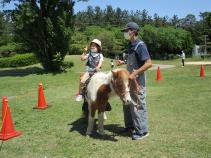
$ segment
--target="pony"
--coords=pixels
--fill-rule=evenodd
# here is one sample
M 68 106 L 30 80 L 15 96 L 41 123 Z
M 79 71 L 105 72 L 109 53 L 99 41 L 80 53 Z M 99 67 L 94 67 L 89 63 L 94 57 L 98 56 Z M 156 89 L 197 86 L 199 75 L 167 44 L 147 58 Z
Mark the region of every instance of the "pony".
M 88 121 L 88 125 L 86 133 L 87 136 L 91 135 L 93 128 L 94 124 L 94 120 L 96 111 L 98 111 L 98 132 L 100 135 L 104 135 L 104 124 L 103 126 L 104 120 L 104 114 L 108 100 L 111 96 L 115 95 L 119 96 L 122 101 L 124 105 L 128 105 L 131 102 L 129 82 L 129 73 L 127 70 L 123 69 L 116 69 L 106 73 L 104 72 L 99 72 L 94 74 L 91 79 L 88 85 L 87 86 L 87 91 L 85 97 L 88 103 L 89 114 Z

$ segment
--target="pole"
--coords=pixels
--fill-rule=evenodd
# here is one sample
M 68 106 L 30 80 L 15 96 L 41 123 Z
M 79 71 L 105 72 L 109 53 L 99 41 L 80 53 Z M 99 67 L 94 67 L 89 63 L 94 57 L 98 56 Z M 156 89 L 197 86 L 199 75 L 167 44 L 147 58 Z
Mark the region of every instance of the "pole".
M 207 44 L 206 39 L 208 35 L 205 35 L 205 49 L 204 47 L 205 51 L 204 49 L 204 55 L 207 55 L 207 45 L 206 47 Z

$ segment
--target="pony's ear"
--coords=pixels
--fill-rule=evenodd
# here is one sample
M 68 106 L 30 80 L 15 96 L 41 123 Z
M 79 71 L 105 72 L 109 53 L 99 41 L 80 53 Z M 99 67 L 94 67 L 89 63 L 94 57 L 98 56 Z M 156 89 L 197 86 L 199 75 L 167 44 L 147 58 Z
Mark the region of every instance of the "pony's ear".
M 117 72 L 112 70 L 111 72 L 112 72 L 113 77 L 117 78 L 115 77 L 117 77 Z

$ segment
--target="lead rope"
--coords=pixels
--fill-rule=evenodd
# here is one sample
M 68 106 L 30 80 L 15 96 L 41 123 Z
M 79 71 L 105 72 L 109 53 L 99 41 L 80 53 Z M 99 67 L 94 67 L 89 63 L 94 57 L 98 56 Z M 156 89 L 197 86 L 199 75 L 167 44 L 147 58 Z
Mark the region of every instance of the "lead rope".
M 134 84 L 134 92 L 136 93 L 134 93 L 136 97 L 136 101 L 134 105 L 137 109 L 138 110 L 139 110 L 141 106 L 141 102 L 139 98 L 138 91 L 139 84 L 138 83 L 136 79 L 133 80 Z

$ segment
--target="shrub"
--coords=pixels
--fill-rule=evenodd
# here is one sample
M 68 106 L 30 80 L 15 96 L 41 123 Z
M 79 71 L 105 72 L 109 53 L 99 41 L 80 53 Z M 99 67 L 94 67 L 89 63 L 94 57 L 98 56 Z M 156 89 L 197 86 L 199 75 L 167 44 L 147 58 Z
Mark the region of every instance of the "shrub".
M 154 59 L 162 59 L 175 58 L 171 55 L 169 56 L 168 54 L 174 54 L 176 55 L 181 53 L 181 50 L 184 50 L 186 53 L 186 55 L 191 55 L 192 51 L 193 43 L 190 33 L 182 29 L 177 29 L 170 27 L 163 27 L 157 28 L 150 25 L 145 25 L 142 29 L 142 30 L 141 34 L 143 39 L 146 43 L 148 47 L 149 51 Z
M 1 68 L 10 67 L 19 67 L 26 66 L 38 63 L 38 61 L 34 54 L 30 53 L 26 53 L 28 54 L 18 54 L 14 56 L 10 57 L 8 57 L 0 58 L 0 66 Z
M 83 50 L 82 51 L 81 45 L 77 44 L 72 44 L 70 47 L 69 54 L 72 55 L 81 55 Z M 85 47 L 85 46 L 84 45 L 84 47 Z
M 11 51 L 9 52 L 14 52 L 16 47 L 16 44 L 14 43 L 9 43 L 9 44 L 1 46 L 0 47 L 0 53 L 2 52 Z

